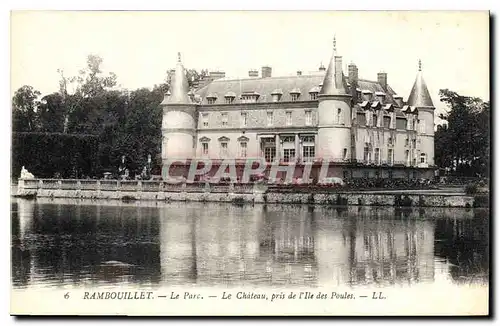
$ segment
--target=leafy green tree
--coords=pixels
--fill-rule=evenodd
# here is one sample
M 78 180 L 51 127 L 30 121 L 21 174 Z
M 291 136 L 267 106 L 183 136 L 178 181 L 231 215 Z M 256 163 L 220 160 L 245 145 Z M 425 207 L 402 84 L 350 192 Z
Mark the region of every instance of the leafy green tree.
M 71 124 L 73 126 L 78 125 L 78 121 L 74 121 L 70 122 L 71 116 L 82 117 L 82 110 L 84 115 L 89 117 L 86 120 L 90 121 L 90 126 L 101 118 L 94 116 L 99 113 L 91 110 L 103 101 L 107 102 L 106 98 L 106 92 L 117 85 L 117 76 L 112 72 L 108 75 L 104 75 L 101 69 L 101 65 L 103 60 L 100 56 L 90 54 L 87 58 L 87 64 L 85 68 L 80 70 L 78 75 L 67 78 L 62 70 L 58 70 L 61 76 L 59 83 L 59 87 L 63 100 L 65 109 L 64 132 L 68 132 Z M 68 85 L 71 84 L 76 88 L 74 94 L 68 95 Z M 91 132 L 88 124 L 81 128 L 76 128 L 87 132 Z
M 480 98 L 463 96 L 444 88 L 440 93 L 441 101 L 447 104 L 450 109 L 448 113 L 440 116 L 447 121 L 447 126 L 439 126 L 435 135 L 436 161 L 440 167 L 447 168 L 456 174 L 462 176 L 476 176 L 488 174 L 489 160 L 489 151 L 490 131 L 489 127 L 490 115 L 489 102 L 483 102 Z
M 161 138 L 162 110 L 160 104 L 169 88 L 171 72 L 167 73 L 166 81 L 149 89 L 145 88 L 129 91 L 116 90 L 117 77 L 114 73 L 104 74 L 101 69 L 103 59 L 95 55 L 88 55 L 86 67 L 76 76 L 67 76 L 60 69 L 59 92 L 44 96 L 39 103 L 37 99 L 41 94 L 30 86 L 24 86 L 17 91 L 13 99 L 13 108 L 14 131 L 60 133 L 55 138 L 35 136 L 34 141 L 69 139 L 73 137 L 96 137 L 99 146 L 92 147 L 93 153 L 89 153 L 90 147 L 80 147 L 86 150 L 83 154 L 75 150 L 67 163 L 72 166 L 72 171 L 66 171 L 58 161 L 50 160 L 51 165 L 38 164 L 32 169 L 35 174 L 50 176 L 57 172 L 65 176 L 70 175 L 74 177 L 86 172 L 101 176 L 104 171 L 116 172 L 122 156 L 126 156 L 127 165 L 132 175 L 139 173 L 146 164 L 150 154 L 153 167 L 161 165 Z M 195 88 L 200 80 L 207 76 L 207 70 L 198 71 L 188 68 L 187 74 L 191 89 Z M 46 151 L 52 147 L 44 143 L 41 150 L 31 154 L 47 159 L 51 154 Z M 92 157 L 91 163 L 83 160 Z M 61 153 L 52 153 L 60 157 Z M 92 164 L 92 168 L 88 169 L 88 164 Z M 65 138 L 65 133 L 70 138 Z
M 37 110 L 38 130 L 44 132 L 61 132 L 63 131 L 65 111 L 63 100 L 63 96 L 58 93 L 54 93 L 45 96 L 42 98 Z
M 35 90 L 32 86 L 24 85 L 16 91 L 12 99 L 13 113 L 13 131 L 23 131 L 32 132 L 36 130 L 36 110 L 39 104 L 38 98 L 42 94 L 37 90 Z

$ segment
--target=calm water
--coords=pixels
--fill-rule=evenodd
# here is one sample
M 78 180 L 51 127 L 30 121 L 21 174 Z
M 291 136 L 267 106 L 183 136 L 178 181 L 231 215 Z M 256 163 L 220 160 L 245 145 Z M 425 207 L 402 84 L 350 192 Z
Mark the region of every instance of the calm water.
M 15 287 L 42 287 L 106 285 L 133 285 L 152 288 L 172 285 L 195 286 L 256 286 L 261 287 L 284 286 L 377 286 L 386 287 L 404 284 L 449 282 L 458 283 L 488 283 L 489 215 L 488 210 L 430 208 L 406 210 L 363 207 L 336 208 L 283 205 L 271 205 L 239 206 L 215 203 L 140 203 L 125 204 L 119 202 L 39 199 L 35 201 L 22 199 L 13 199 L 11 204 L 12 212 L 12 282 Z

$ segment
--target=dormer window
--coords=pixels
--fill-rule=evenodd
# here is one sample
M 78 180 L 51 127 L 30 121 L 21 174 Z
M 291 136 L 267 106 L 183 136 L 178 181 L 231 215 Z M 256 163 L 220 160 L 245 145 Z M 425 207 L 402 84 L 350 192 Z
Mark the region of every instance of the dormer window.
M 256 103 L 260 95 L 261 94 L 259 94 L 255 92 L 246 92 L 241 95 L 241 103 Z
M 281 99 L 283 93 L 281 89 L 276 89 L 271 93 L 272 97 L 272 101 L 275 102 L 279 102 Z
M 225 97 L 225 104 L 231 104 L 233 103 L 236 96 L 237 95 L 233 92 L 230 92 L 226 93 L 224 97 Z
M 210 104 L 215 104 L 215 103 L 217 99 L 217 95 L 213 93 L 211 93 L 207 95 L 207 102 L 210 106 Z
M 316 100 L 318 99 L 318 95 L 320 91 L 320 87 L 316 86 L 312 88 L 309 92 L 310 96 L 310 100 Z
M 295 88 L 290 91 L 291 99 L 291 101 L 297 101 L 299 98 L 300 94 L 300 90 L 297 88 Z

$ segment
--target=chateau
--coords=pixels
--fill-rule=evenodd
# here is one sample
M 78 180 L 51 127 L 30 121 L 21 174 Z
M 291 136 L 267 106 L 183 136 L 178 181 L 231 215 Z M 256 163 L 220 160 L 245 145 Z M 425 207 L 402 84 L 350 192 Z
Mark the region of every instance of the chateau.
M 180 54 L 170 88 L 161 104 L 163 111 L 162 134 L 162 160 L 172 159 L 189 160 L 197 158 L 207 158 L 217 163 L 225 159 L 233 159 L 240 163 L 252 158 L 262 158 L 270 164 L 295 165 L 298 170 L 309 164 L 315 174 L 315 167 L 328 160 L 329 168 L 328 176 L 346 178 L 432 178 L 434 168 L 434 106 L 423 78 L 419 60 L 417 75 L 411 92 L 406 102 L 389 86 L 387 73 L 380 72 L 374 81 L 358 78 L 358 67 L 352 63 L 348 65 L 347 76 L 342 69 L 342 56 L 338 55 L 334 39 L 332 56 L 327 68 L 321 65 L 317 72 L 305 74 L 299 71 L 294 76 L 273 77 L 271 67 L 262 67 L 261 76 L 257 70 L 250 70 L 248 78 L 227 79 L 222 72 L 211 73 L 194 91 L 190 89 Z

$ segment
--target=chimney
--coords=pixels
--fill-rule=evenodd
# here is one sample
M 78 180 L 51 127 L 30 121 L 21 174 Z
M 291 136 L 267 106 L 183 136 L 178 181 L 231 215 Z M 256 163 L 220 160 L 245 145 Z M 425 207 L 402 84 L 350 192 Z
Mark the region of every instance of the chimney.
M 403 101 L 403 97 L 398 95 L 394 95 L 393 98 L 397 105 L 401 108 L 402 108 L 404 104 Z
M 298 70 L 297 72 L 297 76 L 301 76 L 302 75 L 302 71 Z
M 377 74 L 377 80 L 378 82 L 382 87 L 384 91 L 387 91 L 387 73 L 383 72 L 381 72 Z
M 335 77 L 336 85 L 338 85 L 340 87 L 344 84 L 342 68 L 342 56 L 335 56 Z
M 261 70 L 262 72 L 262 78 L 265 78 L 272 77 L 272 68 L 268 66 L 263 66 Z
M 248 76 L 253 78 L 258 77 L 258 71 L 254 69 L 250 70 L 249 69 Z
M 225 76 L 225 72 L 216 71 L 214 72 L 210 72 L 209 75 L 211 79 L 212 77 L 212 80 L 221 79 L 219 78 L 224 78 Z
M 359 99 L 357 90 L 358 82 L 358 71 L 357 66 L 353 63 L 352 63 L 348 65 L 348 78 L 350 86 L 351 95 L 353 99 L 354 103 L 357 103 Z

